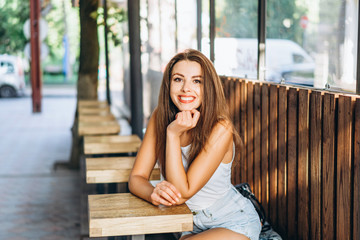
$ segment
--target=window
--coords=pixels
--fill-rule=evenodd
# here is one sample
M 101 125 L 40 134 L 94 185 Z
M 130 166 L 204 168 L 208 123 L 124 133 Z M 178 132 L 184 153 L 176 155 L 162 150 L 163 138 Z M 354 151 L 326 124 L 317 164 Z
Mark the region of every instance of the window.
M 334 89 L 356 92 L 356 86 L 357 42 L 357 35 L 358 1 L 335 0 L 313 1 L 306 1 L 267 0 L 266 53 L 266 80 L 270 81 L 279 82 L 284 79 L 286 83 L 313 86 L 317 88 L 325 88 L 325 86 L 329 86 Z
M 250 79 L 257 79 L 258 47 L 258 1 L 236 0 L 226 0 L 224 1 L 216 1 L 216 27 L 215 50 L 215 66 L 218 74 L 223 75 L 249 78 Z

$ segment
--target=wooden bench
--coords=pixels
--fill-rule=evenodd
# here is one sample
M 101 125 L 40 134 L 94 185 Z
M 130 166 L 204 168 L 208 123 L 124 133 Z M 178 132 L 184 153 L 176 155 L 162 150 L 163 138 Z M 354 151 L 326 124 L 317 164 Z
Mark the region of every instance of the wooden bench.
M 108 158 L 86 158 L 86 181 L 88 184 L 109 183 L 127 183 L 136 157 L 110 157 Z M 150 180 L 160 180 L 160 170 L 158 166 L 156 166 L 151 173 Z
M 141 139 L 136 135 L 123 136 L 119 135 L 111 135 L 107 136 L 84 136 L 84 155 L 99 154 L 124 153 L 137 152 L 140 147 L 141 143 Z
M 155 206 L 129 193 L 121 193 L 117 194 L 88 195 L 89 235 L 91 237 L 122 236 L 131 235 L 133 240 L 145 240 L 145 234 L 190 231 L 193 229 L 193 216 L 191 212 L 185 204 L 171 207 L 159 206 Z

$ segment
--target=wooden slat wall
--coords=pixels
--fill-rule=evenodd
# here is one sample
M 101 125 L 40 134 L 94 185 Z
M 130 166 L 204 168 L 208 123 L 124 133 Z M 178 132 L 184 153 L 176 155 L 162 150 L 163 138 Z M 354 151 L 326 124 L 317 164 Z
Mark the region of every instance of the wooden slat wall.
M 245 182 L 250 183 L 253 191 L 262 204 L 271 223 L 284 239 L 360 239 L 360 97 L 355 95 L 336 94 L 328 92 L 279 85 L 247 80 L 230 78 L 222 78 L 229 107 L 234 125 L 244 143 L 244 149 L 238 156 L 238 163 L 234 166 L 232 180 L 234 184 Z

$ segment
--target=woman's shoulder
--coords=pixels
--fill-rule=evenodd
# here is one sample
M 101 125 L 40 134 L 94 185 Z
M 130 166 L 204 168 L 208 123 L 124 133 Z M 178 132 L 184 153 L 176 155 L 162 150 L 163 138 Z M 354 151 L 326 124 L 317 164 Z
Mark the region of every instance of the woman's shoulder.
M 233 132 L 233 125 L 229 119 L 222 119 L 216 123 L 213 128 L 211 135 L 216 138 L 232 138 Z
M 226 118 L 223 118 L 219 120 L 215 125 L 213 129 L 217 131 L 220 131 L 224 133 L 225 132 L 231 132 L 232 134 L 233 129 L 233 125 L 231 121 L 230 120 Z

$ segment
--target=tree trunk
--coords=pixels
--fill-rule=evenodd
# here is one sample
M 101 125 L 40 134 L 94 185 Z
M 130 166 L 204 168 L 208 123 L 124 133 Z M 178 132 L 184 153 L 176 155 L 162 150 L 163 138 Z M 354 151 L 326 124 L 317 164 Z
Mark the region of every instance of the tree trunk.
M 80 57 L 77 87 L 77 100 L 90 99 L 96 100 L 98 98 L 97 94 L 98 80 L 99 45 L 97 33 L 97 16 L 98 0 L 80 0 L 79 4 L 80 14 Z M 72 129 L 72 146 L 69 167 L 77 169 L 79 166 L 80 156 L 83 142 L 82 138 L 78 134 L 78 112 L 76 107 L 76 111 Z

